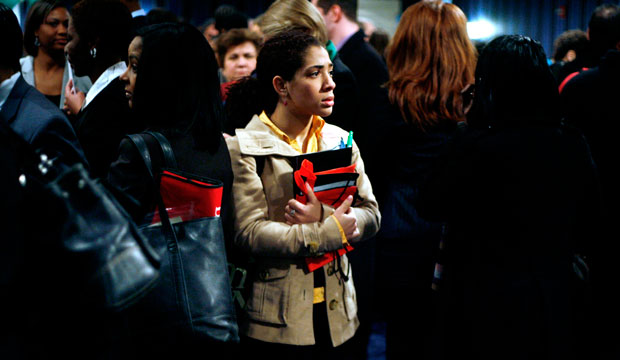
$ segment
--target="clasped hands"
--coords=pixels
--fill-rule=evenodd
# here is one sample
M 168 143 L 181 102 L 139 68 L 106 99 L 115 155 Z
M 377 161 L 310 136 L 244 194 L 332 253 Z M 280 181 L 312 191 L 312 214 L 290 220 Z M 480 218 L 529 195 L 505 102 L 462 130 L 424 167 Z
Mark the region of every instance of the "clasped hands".
M 294 199 L 289 200 L 285 208 L 285 215 L 286 223 L 290 225 L 311 223 L 321 221 L 323 216 L 323 208 L 321 203 L 316 196 L 310 186 L 306 183 L 307 204 L 304 204 Z M 354 239 L 360 235 L 355 214 L 351 206 L 353 202 L 353 196 L 350 195 L 335 211 L 333 214 L 340 224 L 348 240 Z

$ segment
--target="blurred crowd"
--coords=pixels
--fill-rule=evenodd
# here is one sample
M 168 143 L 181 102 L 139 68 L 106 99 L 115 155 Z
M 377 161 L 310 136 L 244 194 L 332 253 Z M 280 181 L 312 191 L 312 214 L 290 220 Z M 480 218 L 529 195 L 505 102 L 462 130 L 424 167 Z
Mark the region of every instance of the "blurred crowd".
M 221 5 L 202 26 L 189 25 L 167 8 L 142 9 L 139 0 L 82 0 L 72 5 L 56 0 L 40 0 L 30 3 L 23 30 L 11 9 L 0 3 L 0 180 L 2 184 L 0 274 L 1 299 L 0 359 L 184 358 L 190 354 L 214 358 L 333 359 L 367 359 L 373 323 L 385 323 L 386 359 L 612 359 L 620 357 L 616 326 L 620 318 L 615 257 L 619 249 L 613 230 L 620 196 L 616 166 L 620 89 L 620 5 L 604 4 L 594 9 L 587 29 L 570 29 L 557 38 L 549 55 L 536 39 L 512 33 L 476 45 L 468 38 L 466 15 L 452 2 L 422 0 L 404 9 L 393 36 L 358 15 L 358 0 L 275 0 L 263 14 L 253 19 L 231 5 Z M 189 336 L 181 344 L 158 333 L 147 339 L 130 333 L 117 312 L 67 306 L 59 285 L 40 276 L 52 262 L 40 262 L 39 243 L 59 238 L 38 227 L 46 209 L 23 183 L 22 148 L 11 146 L 13 137 L 69 166 L 79 164 L 112 193 L 132 223 L 147 226 L 157 206 L 158 187 L 128 135 L 149 132 L 164 134 L 174 152 L 179 171 L 222 182 L 221 221 L 229 264 L 247 268 L 242 304 L 236 311 L 240 342 L 218 345 Z M 322 197 L 318 164 L 298 186 L 296 160 L 316 153 L 351 148 L 345 167 L 355 169 L 354 194 L 329 203 Z M 334 253 L 335 259 L 310 272 L 307 260 Z M 154 157 L 154 169 L 164 169 L 163 162 Z M 145 134 L 150 149 L 157 139 Z

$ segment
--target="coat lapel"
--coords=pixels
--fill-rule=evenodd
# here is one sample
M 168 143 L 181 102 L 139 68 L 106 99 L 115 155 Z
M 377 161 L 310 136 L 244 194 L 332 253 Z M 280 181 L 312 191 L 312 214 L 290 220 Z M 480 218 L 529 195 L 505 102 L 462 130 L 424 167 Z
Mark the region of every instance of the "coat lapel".
M 14 120 L 18 110 L 24 97 L 30 86 L 26 83 L 22 76 L 20 76 L 15 84 L 2 108 L 1 114 L 6 120 L 8 124 L 11 124 Z

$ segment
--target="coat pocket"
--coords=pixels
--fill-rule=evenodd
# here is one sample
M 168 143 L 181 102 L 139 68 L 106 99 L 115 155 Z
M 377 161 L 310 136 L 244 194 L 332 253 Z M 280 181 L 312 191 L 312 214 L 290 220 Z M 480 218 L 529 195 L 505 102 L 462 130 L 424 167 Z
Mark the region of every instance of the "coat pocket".
M 288 305 L 290 294 L 290 282 L 288 278 L 290 271 L 290 265 L 286 265 L 281 267 L 258 267 L 258 271 L 254 279 L 252 286 L 252 291 L 247 306 L 247 312 L 249 319 L 262 322 L 279 325 L 287 325 L 287 317 Z

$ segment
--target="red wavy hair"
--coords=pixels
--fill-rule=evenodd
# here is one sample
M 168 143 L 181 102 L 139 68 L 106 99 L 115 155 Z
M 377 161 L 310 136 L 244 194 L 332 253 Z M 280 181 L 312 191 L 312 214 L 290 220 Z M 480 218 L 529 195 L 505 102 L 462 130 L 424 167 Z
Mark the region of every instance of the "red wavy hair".
M 474 74 L 477 56 L 476 50 L 468 36 L 466 27 L 467 21 L 465 14 L 455 5 L 435 0 L 423 0 L 407 8 L 402 15 L 388 51 L 386 60 L 390 76 L 388 83 L 390 101 L 398 105 L 405 120 L 423 129 L 435 126 L 444 121 L 465 121 L 461 91 L 468 85 L 474 83 Z

